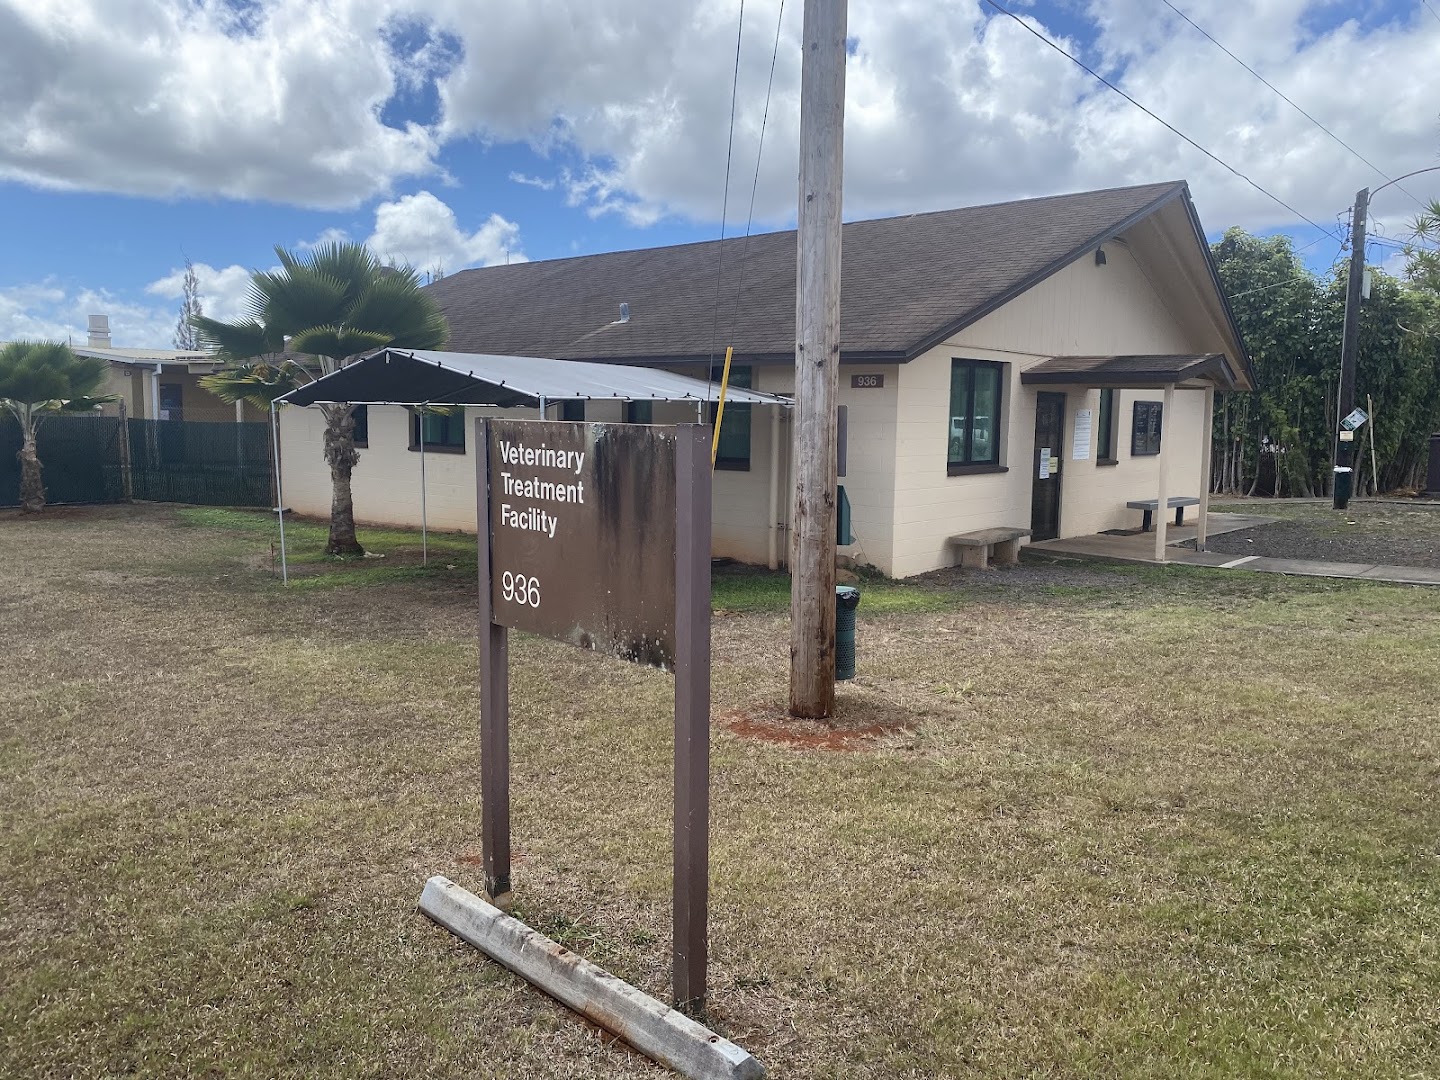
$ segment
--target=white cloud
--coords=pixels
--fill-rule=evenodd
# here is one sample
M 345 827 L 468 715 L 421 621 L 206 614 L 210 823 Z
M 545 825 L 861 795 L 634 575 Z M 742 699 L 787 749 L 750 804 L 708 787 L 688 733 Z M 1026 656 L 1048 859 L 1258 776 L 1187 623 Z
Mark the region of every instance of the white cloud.
M 472 266 L 485 266 L 526 260 L 520 248 L 519 226 L 494 213 L 472 233 L 462 229 L 451 207 L 426 190 L 379 205 L 376 210 L 374 231 L 366 243 L 381 259 L 410 265 L 422 271 L 453 271 Z
M 472 233 L 461 228 L 453 210 L 428 190 L 377 206 L 373 233 L 366 242 L 381 259 L 410 265 L 423 272 L 451 272 L 472 266 L 525 261 L 517 225 L 494 213 Z M 183 295 L 185 269 L 182 265 L 144 287 L 146 294 L 173 302 L 170 311 L 121 304 L 118 299 L 87 292 L 93 306 L 82 314 L 79 300 L 53 284 L 0 292 L 0 340 L 6 336 L 6 325 L 21 327 L 33 323 L 51 337 L 75 334 L 80 341 L 85 327 L 84 313 L 111 311 L 114 340 L 117 345 L 167 346 Z M 217 269 L 206 263 L 194 264 L 204 313 L 229 322 L 246 317 L 252 269 L 236 264 Z M 345 232 L 331 227 L 314 240 L 297 243 L 300 250 L 310 250 L 325 242 L 347 240 Z M 140 335 L 144 340 L 121 339 L 121 331 Z M 60 315 L 77 320 L 78 331 Z
M 438 144 L 431 130 L 416 124 L 386 124 L 379 112 L 399 87 L 397 71 L 405 66 L 387 42 L 388 4 L 363 0 L 284 0 L 238 9 L 226 0 L 181 0 L 123 5 L 97 0 L 0 0 L 0 177 L 52 188 L 105 190 L 147 195 L 212 194 L 325 207 L 349 206 L 386 189 L 398 177 L 432 173 Z
M 205 263 L 195 263 L 194 267 L 199 288 L 199 295 L 204 315 L 226 321 L 236 321 L 244 316 L 252 271 L 238 265 L 217 269 Z M 145 291 L 149 294 L 174 301 L 177 314 L 183 297 L 185 270 L 183 266 L 173 270 L 170 274 L 147 285 Z
M 729 116 L 736 6 L 731 0 L 276 0 L 237 6 L 228 0 L 169 0 L 123 5 L 92 0 L 0 0 L 0 177 L 51 187 L 261 198 L 314 206 L 349 206 L 388 193 L 399 178 L 438 175 L 437 154 L 456 140 L 523 141 L 557 161 L 551 178 L 514 172 L 508 178 L 641 226 L 670 214 L 710 222 L 719 215 Z M 1189 177 L 1209 225 L 1293 226 L 1298 219 L 1190 147 L 1011 21 L 974 2 L 950 0 L 851 0 L 846 139 L 846 210 L 852 217 L 1177 177 Z M 1147 0 L 1088 0 L 1062 5 L 1083 56 L 1156 112 L 1313 219 L 1328 225 L 1361 185 L 1381 180 L 1168 10 Z M 1439 139 L 1434 102 L 1440 99 L 1440 24 L 1417 4 L 1389 16 L 1330 0 L 1186 0 L 1186 12 L 1391 175 L 1432 163 Z M 756 207 L 765 224 L 792 218 L 796 194 L 801 4 L 785 8 Z M 778 0 L 746 4 L 730 199 L 731 219 L 744 217 L 764 105 Z M 429 206 L 394 211 L 394 232 L 417 259 L 487 261 L 508 223 L 492 221 L 484 244 Z M 422 124 L 394 121 L 395 103 L 438 97 L 440 112 Z M 1425 198 L 1440 194 L 1433 176 L 1406 185 Z M 1391 188 L 1379 209 L 1396 214 L 1406 197 Z M 1056 5 L 1023 8 L 1040 27 Z M 1368 21 L 1336 22 L 1358 10 Z
M 511 171 L 508 176 L 509 180 L 523 186 L 527 186 L 546 191 L 553 190 L 557 184 L 554 180 L 530 175 L 517 171 Z
M 109 291 L 74 286 L 52 280 L 0 288 L 0 340 L 33 339 L 80 343 L 87 341 L 88 315 L 105 314 L 109 316 L 113 344 L 120 347 L 171 348 L 178 305 L 172 310 L 162 306 L 133 303 Z
M 1180 177 L 1189 178 L 1209 224 L 1294 225 L 1300 220 L 1198 152 L 1013 22 L 976 4 L 946 0 L 851 0 L 849 30 L 858 45 L 847 64 L 846 213 L 853 217 Z M 553 0 L 499 6 L 436 1 L 428 8 L 465 41 L 466 61 L 441 79 L 447 138 L 476 133 L 489 140 L 524 139 L 545 153 L 564 146 L 582 159 L 560 178 L 569 201 L 643 225 L 667 214 L 712 221 L 719 217 L 734 57 L 735 5 L 725 0 L 677 0 L 662 7 L 639 0 L 584 5 Z M 1328 225 L 1362 184 L 1382 181 L 1167 9 L 1144 0 L 1091 0 L 1066 14 L 1093 23 L 1089 42 L 1064 41 L 1145 104 L 1314 220 Z M 1192 0 L 1184 6 L 1194 19 L 1392 175 L 1433 162 L 1437 142 L 1433 103 L 1440 98 L 1440 25 L 1417 5 L 1384 23 L 1332 25 L 1349 10 L 1328 0 Z M 757 201 L 761 221 L 787 221 L 795 212 L 801 5 L 785 9 Z M 765 96 L 778 0 L 746 5 L 730 201 L 731 219 L 745 215 Z M 1416 194 L 1440 193 L 1440 182 L 1416 180 Z M 1392 189 L 1381 198 L 1406 201 Z

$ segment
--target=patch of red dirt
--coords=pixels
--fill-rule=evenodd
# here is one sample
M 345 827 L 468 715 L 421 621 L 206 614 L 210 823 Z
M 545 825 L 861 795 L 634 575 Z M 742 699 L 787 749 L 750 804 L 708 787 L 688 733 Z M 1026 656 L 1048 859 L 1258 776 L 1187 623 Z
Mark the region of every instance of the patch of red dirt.
M 912 729 L 904 723 L 882 723 L 853 727 L 840 727 L 821 721 L 800 720 L 787 715 L 759 719 L 737 711 L 717 716 L 717 722 L 736 736 L 797 749 L 836 751 L 856 751 L 866 749 L 878 739 L 890 734 L 907 733 Z

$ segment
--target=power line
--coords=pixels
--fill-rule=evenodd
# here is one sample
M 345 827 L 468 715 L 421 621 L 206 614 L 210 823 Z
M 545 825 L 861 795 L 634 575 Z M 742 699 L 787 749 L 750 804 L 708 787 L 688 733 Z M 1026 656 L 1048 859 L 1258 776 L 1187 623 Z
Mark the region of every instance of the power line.
M 1011 19 L 1028 32 L 1065 57 L 1173 133 L 1189 145 L 1300 219 L 1323 232 L 1327 230 L 1276 195 L 1267 190 L 1169 123 L 1044 34 L 994 0 L 983 0 L 990 6 Z
M 1422 2 L 1426 8 L 1439 22 L 1440 20 L 1440 13 L 1437 13 L 1434 7 L 1432 7 L 1428 0 L 1422 0 Z
M 1309 121 L 1355 157 L 1388 181 L 1393 180 L 1390 176 L 1348 144 L 1322 123 L 1295 102 L 1193 20 L 1170 0 L 1162 0 L 1172 11 Z M 1419 205 L 1423 205 L 1418 198 L 1403 187 L 1398 188 Z
M 780 40 L 785 0 L 781 0 L 777 18 L 772 58 L 757 148 L 756 164 L 752 185 L 745 235 L 740 256 L 739 271 L 729 336 L 732 345 L 739 312 L 745 272 L 749 238 L 751 234 L 764 142 Z
M 1307 276 L 1312 276 L 1308 270 L 1299 273 L 1291 274 L 1280 280 L 1269 285 L 1248 290 L 1235 294 L 1228 294 L 1226 300 L 1233 300 L 1272 289 Z M 1327 239 L 1334 240 L 1334 236 L 1326 234 L 1299 248 L 1292 249 L 1292 255 L 1298 255 Z M 1340 252 L 1344 250 L 1345 245 L 1342 241 Z M 1334 265 L 1332 259 L 1332 271 Z
M 726 218 L 728 211 L 728 191 L 730 179 L 738 86 L 738 79 L 743 33 L 744 0 L 740 0 L 734 68 L 732 79 L 732 92 L 726 162 L 722 200 L 722 211 L 719 244 L 717 248 L 717 272 L 712 331 L 710 365 L 707 371 L 707 388 L 711 378 L 718 334 L 718 325 L 723 274 L 723 258 Z

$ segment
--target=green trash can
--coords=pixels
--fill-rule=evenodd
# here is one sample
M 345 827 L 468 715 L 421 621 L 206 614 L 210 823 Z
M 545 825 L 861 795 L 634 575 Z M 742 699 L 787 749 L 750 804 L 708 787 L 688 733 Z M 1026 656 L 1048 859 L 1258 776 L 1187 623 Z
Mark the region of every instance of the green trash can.
M 836 659 L 836 681 L 853 680 L 856 672 L 856 613 L 860 600 L 860 591 L 853 586 L 841 585 L 836 587 L 836 628 L 835 637 Z
M 1334 467 L 1333 509 L 1344 510 L 1348 508 L 1348 503 L 1353 493 L 1353 482 L 1354 478 L 1352 468 L 1343 466 Z

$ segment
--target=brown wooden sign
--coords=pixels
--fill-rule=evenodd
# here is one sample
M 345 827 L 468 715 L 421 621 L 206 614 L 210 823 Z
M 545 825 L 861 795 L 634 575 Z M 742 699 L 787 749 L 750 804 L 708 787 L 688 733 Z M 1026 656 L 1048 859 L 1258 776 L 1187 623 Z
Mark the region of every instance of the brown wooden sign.
M 481 419 L 476 421 L 481 703 L 482 848 L 487 895 L 505 909 L 511 902 L 511 870 L 508 630 L 526 630 L 674 672 L 673 993 L 677 1007 L 696 1015 L 704 1010 L 707 976 L 710 665 L 711 428 L 699 425 L 664 427 Z
M 675 429 L 652 426 L 496 420 L 488 422 L 492 609 L 497 623 L 667 670 L 673 670 L 675 627 Z

